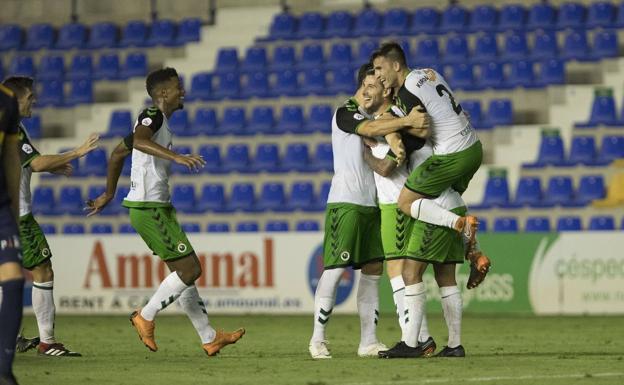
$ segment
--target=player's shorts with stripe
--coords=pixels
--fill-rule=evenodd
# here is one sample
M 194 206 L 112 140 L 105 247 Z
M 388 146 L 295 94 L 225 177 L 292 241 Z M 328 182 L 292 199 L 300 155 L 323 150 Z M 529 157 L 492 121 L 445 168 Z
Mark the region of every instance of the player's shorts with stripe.
M 414 169 L 409 176 L 405 184 L 408 189 L 428 197 L 437 197 L 450 187 L 461 194 L 466 190 L 472 177 L 480 167 L 482 160 L 482 146 L 480 141 L 478 141 L 470 147 L 462 151 L 456 153 L 443 155 L 433 155 L 426 160 Z
M 387 260 L 404 258 L 407 254 L 407 251 L 415 220 L 408 215 L 406 215 L 399 209 L 397 204 L 380 204 L 381 218 L 381 237 L 385 259 Z
M 20 217 L 20 241 L 22 246 L 23 260 L 23 267 L 27 269 L 31 269 L 40 264 L 50 259 L 52 256 L 47 240 L 41 228 L 31 213 L 30 213 Z
M 192 253 L 193 249 L 184 232 L 178 222 L 176 216 L 176 210 L 171 206 L 165 206 L 161 207 L 148 207 L 142 208 L 130 207 L 129 212 L 131 224 L 155 255 L 157 255 L 163 260 L 174 260 L 188 255 Z
M 357 269 L 368 263 L 379 261 L 383 261 L 383 253 L 380 230 L 380 210 L 376 207 L 361 206 L 349 203 L 328 203 L 326 210 L 324 244 L 324 265 L 325 269 L 350 266 Z
M 9 206 L 7 205 L 0 207 L 0 265 L 11 262 L 21 263 L 22 256 L 20 246 L 18 228 L 13 215 Z
M 416 220 L 412 228 L 412 231 L 407 249 L 407 258 L 424 262 L 436 264 L 451 264 L 463 263 L 465 256 L 465 251 L 463 239 L 461 234 L 453 229 L 447 227 L 435 225 Z M 466 207 L 461 207 L 450 210 L 454 213 L 461 216 L 465 215 L 467 211 Z

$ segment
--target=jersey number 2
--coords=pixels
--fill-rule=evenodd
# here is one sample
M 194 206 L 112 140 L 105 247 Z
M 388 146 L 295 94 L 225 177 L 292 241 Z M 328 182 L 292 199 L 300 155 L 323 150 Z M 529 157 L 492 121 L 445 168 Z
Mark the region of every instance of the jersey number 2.
M 436 90 L 439 96 L 442 97 L 446 94 L 449 98 L 453 109 L 456 114 L 458 115 L 462 112 L 462 108 L 460 104 L 457 104 L 455 100 L 453 95 L 451 93 L 444 85 L 440 84 L 436 87 Z

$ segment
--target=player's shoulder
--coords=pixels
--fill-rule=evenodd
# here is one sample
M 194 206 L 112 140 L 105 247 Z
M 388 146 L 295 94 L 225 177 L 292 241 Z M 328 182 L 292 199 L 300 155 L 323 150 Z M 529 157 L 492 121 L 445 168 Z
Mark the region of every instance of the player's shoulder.
M 345 110 L 353 112 L 355 112 L 359 110 L 359 106 L 355 99 L 354 98 L 350 98 L 346 100 L 336 109 L 339 110 Z
M 428 82 L 435 82 L 443 79 L 441 74 L 438 73 L 435 69 L 429 68 L 420 68 L 414 69 L 407 75 L 405 82 L 405 86 L 409 88 L 420 88 Z
M 163 113 L 155 106 L 151 106 L 142 110 L 138 118 L 138 124 L 148 127 L 161 127 L 164 117 Z

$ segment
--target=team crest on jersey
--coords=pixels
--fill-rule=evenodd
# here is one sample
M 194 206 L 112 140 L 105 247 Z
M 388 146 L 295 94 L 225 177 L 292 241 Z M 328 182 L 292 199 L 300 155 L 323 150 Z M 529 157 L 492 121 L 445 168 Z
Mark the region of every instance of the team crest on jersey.
M 26 143 L 22 145 L 22 151 L 26 153 L 26 154 L 30 154 L 34 151 L 33 150 L 32 146 Z
M 355 113 L 354 116 L 355 119 L 358 120 L 364 120 L 365 118 L 362 114 L 358 113 Z
M 350 259 L 350 253 L 347 251 L 343 251 L 340 255 L 340 259 L 346 262 Z
M 426 68 L 428 69 L 424 69 L 425 74 L 428 79 L 428 80 L 433 82 L 435 81 L 437 77 L 435 71 L 432 69 Z
M 43 248 L 41 252 L 41 255 L 45 258 L 46 258 L 50 256 L 50 252 L 49 248 Z
M 182 242 L 179 242 L 177 246 L 177 249 L 179 253 L 183 253 L 187 251 L 188 248 L 186 244 Z
M 151 118 L 147 117 L 145 117 L 141 122 L 142 125 L 145 126 L 150 126 L 152 123 L 153 122 Z

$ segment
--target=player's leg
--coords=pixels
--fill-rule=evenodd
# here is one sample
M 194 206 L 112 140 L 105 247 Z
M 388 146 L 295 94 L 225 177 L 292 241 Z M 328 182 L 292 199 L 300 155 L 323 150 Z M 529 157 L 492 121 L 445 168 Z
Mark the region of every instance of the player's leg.
M 434 272 L 436 281 L 440 290 L 441 302 L 444 316 L 448 330 L 448 339 L 447 346 L 435 356 L 442 357 L 465 357 L 465 352 L 461 342 L 461 334 L 462 308 L 463 304 L 460 290 L 457 285 L 455 274 L 456 264 L 438 264 L 434 266 Z
M 360 322 L 360 327 L 361 335 L 358 350 L 358 355 L 362 357 L 377 357 L 378 352 L 388 348 L 377 340 L 376 329 L 378 323 L 379 311 L 379 281 L 383 272 L 383 263 L 379 261 L 365 264 L 361 268 L 361 273 L 358 286 L 357 297 L 357 305 Z
M 393 294 L 393 299 L 395 306 L 399 324 L 401 329 L 401 340 L 404 340 L 405 336 L 405 317 L 404 294 L 405 285 L 402 277 L 403 261 L 402 259 L 395 259 L 386 261 L 386 268 Z
M 336 268 L 325 269 L 319 279 L 315 293 L 314 302 L 314 320 L 313 333 L 309 344 L 309 348 L 312 358 L 332 358 L 327 346 L 326 328 L 334 307 L 336 296 L 336 292 L 342 277 L 346 269 L 345 267 L 334 267 Z

